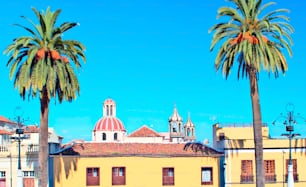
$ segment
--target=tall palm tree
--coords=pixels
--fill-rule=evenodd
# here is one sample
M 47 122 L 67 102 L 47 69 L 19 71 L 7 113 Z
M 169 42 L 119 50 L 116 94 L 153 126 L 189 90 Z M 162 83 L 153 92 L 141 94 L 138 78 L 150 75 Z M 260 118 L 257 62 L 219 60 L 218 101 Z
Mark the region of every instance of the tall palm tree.
M 47 187 L 48 183 L 48 121 L 49 103 L 52 98 L 57 99 L 60 103 L 64 100 L 71 102 L 79 94 L 80 88 L 78 80 L 75 71 L 81 67 L 81 60 L 85 63 L 86 59 L 84 53 L 85 48 L 80 42 L 73 40 L 64 40 L 62 37 L 64 33 L 77 25 L 76 23 L 65 22 L 58 26 L 55 25 L 61 9 L 52 12 L 49 6 L 46 11 L 39 11 L 33 7 L 32 9 L 36 16 L 39 24 L 36 24 L 31 20 L 26 17 L 22 16 L 33 28 L 18 24 L 14 24 L 26 30 L 29 35 L 17 38 L 5 49 L 4 53 L 10 56 L 7 65 L 10 69 L 9 77 L 14 80 L 14 87 L 17 88 L 22 98 L 30 97 L 35 98 L 38 94 L 40 101 L 40 111 L 39 162 L 39 186 L 43 187 Z
M 258 77 L 261 69 L 274 74 L 277 78 L 280 72 L 285 73 L 288 67 L 285 57 L 281 50 L 286 49 L 290 56 L 292 56 L 291 46 L 292 42 L 290 35 L 293 31 L 292 27 L 289 23 L 289 18 L 282 14 L 290 12 L 286 9 L 279 9 L 269 12 L 266 8 L 276 3 L 270 2 L 262 5 L 262 0 L 229 0 L 235 7 L 223 7 L 219 8 L 217 18 L 221 18 L 226 21 L 216 24 L 208 32 L 214 32 L 210 50 L 212 51 L 217 44 L 222 42 L 217 54 L 215 61 L 215 67 L 216 71 L 221 70 L 227 79 L 236 61 L 238 69 L 238 79 L 241 77 L 248 77 L 250 84 L 250 89 L 252 105 L 255 152 L 256 166 L 256 186 L 260 187 L 264 186 L 263 152 L 262 137 L 262 121 L 259 98 L 258 83 Z

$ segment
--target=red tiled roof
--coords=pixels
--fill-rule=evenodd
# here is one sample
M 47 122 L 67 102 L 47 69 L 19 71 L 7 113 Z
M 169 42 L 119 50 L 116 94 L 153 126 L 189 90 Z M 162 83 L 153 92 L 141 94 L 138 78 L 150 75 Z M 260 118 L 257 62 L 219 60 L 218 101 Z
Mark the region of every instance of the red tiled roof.
M 145 126 L 143 126 L 129 135 L 129 137 L 162 137 L 159 134 L 152 129 L 144 125 Z
M 211 148 L 208 148 L 208 153 L 195 152 L 190 149 L 186 151 L 184 149 L 185 144 L 171 143 L 76 143 L 69 147 L 66 147 L 61 151 L 56 154 L 67 155 L 92 156 L 153 156 L 151 157 L 158 156 L 200 156 L 219 156 L 220 154 L 219 152 Z
M 0 128 L 0 134 L 3 135 L 12 135 L 14 133 L 12 132 L 7 131 L 5 130 L 1 130 Z
M 7 123 L 14 124 L 16 123 L 2 116 L 0 116 L 0 121 Z
M 35 125 L 32 125 L 28 126 L 24 126 L 24 127 L 23 130 L 24 128 L 24 133 L 38 133 L 39 131 L 39 127 Z

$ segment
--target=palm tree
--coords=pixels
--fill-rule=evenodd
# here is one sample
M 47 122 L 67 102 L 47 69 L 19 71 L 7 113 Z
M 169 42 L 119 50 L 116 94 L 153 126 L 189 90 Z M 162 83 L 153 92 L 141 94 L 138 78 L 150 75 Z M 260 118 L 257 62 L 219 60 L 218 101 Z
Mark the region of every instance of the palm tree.
M 264 187 L 263 151 L 262 138 L 262 120 L 259 100 L 258 81 L 258 77 L 261 69 L 274 74 L 277 79 L 279 72 L 285 73 L 288 67 L 286 59 L 281 50 L 285 48 L 291 57 L 292 55 L 291 47 L 292 43 L 290 35 L 294 30 L 289 23 L 289 18 L 282 14 L 290 12 L 286 9 L 279 9 L 269 12 L 266 8 L 276 3 L 270 2 L 262 5 L 262 0 L 228 0 L 234 4 L 234 7 L 222 7 L 218 10 L 218 14 L 217 18 L 222 18 L 227 21 L 216 24 L 208 32 L 214 32 L 210 50 L 212 51 L 217 44 L 222 42 L 217 54 L 215 61 L 215 67 L 216 71 L 221 70 L 227 79 L 236 61 L 238 69 L 238 78 L 248 77 L 250 84 L 250 92 L 252 104 L 254 138 L 256 165 L 256 187 Z
M 79 95 L 80 87 L 75 71 L 81 67 L 80 59 L 85 63 L 86 59 L 84 53 L 85 48 L 80 42 L 73 40 L 62 40 L 63 33 L 78 25 L 75 23 L 65 22 L 59 26 L 55 26 L 58 16 L 61 11 L 60 9 L 52 12 L 49 6 L 46 11 L 39 12 L 36 8 L 32 8 L 40 24 L 36 24 L 31 20 L 23 16 L 21 17 L 29 22 L 33 29 L 16 23 L 15 25 L 24 29 L 29 33 L 29 36 L 22 36 L 13 40 L 13 42 L 5 49 L 4 53 L 10 56 L 7 65 L 10 69 L 9 75 L 10 79 L 14 79 L 14 87 L 17 88 L 22 98 L 31 97 L 33 98 L 39 95 L 40 103 L 40 110 L 39 163 L 39 186 L 43 187 L 47 187 L 48 183 L 48 121 L 49 103 L 52 97 L 60 102 L 66 100 L 70 102 Z

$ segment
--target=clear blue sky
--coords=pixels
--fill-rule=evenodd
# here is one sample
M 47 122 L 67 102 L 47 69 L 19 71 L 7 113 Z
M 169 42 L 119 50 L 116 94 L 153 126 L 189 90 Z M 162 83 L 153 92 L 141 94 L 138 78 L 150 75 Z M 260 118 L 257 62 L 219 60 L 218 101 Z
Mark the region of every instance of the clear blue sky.
M 30 7 L 35 7 L 39 10 L 45 9 L 49 5 L 52 10 L 62 9 L 58 23 L 66 21 L 79 22 L 80 26 L 75 28 L 64 35 L 65 39 L 75 39 L 81 41 L 86 47 L 87 62 L 78 74 L 81 87 L 81 94 L 73 103 L 64 102 L 60 104 L 52 99 L 50 103 L 49 126 L 54 128 L 58 134 L 64 137 L 64 143 L 73 139 L 91 140 L 91 132 L 96 122 L 102 115 L 102 103 L 109 96 L 117 102 L 117 115 L 123 122 L 129 134 L 130 133 L 145 124 L 152 127 L 157 131 L 168 131 L 168 118 L 172 113 L 175 103 L 181 116 L 186 120 L 189 112 L 192 120 L 196 127 L 197 136 L 199 141 L 208 138 L 211 142 L 212 132 L 211 127 L 214 122 L 227 123 L 252 123 L 252 114 L 248 80 L 238 80 L 234 70 L 227 81 L 220 72 L 215 72 L 214 65 L 214 60 L 217 50 L 210 53 L 209 48 L 212 37 L 207 31 L 211 26 L 217 23 L 216 16 L 218 7 L 231 4 L 223 0 L 153 0 L 140 1 L 130 0 L 103 1 L 99 0 L 84 1 L 78 0 L 10 0 L 0 5 L 0 47 L 2 51 L 11 43 L 13 38 L 27 34 L 24 30 L 11 25 L 15 23 L 28 24 L 20 16 L 26 16 L 34 20 L 34 14 Z M 286 104 L 290 102 L 294 103 L 296 114 L 306 117 L 306 62 L 305 58 L 306 46 L 305 42 L 306 4 L 305 0 L 274 0 L 278 4 L 269 9 L 286 8 L 292 11 L 288 15 L 295 30 L 292 36 L 294 42 L 292 58 L 287 57 L 289 68 L 286 74 L 276 79 L 265 72 L 260 74 L 259 89 L 263 121 L 269 124 L 272 135 L 277 136 L 284 132 L 284 127 L 280 125 L 272 127 L 271 122 L 279 116 L 282 112 L 286 114 Z M 0 115 L 13 119 L 15 106 L 22 106 L 25 118 L 31 118 L 25 123 L 39 123 L 39 114 L 40 107 L 38 98 L 23 101 L 19 96 L 18 91 L 13 89 L 13 82 L 9 80 L 6 64 L 8 57 L 0 54 L 0 104 Z M 295 130 L 306 136 L 305 123 L 301 119 Z

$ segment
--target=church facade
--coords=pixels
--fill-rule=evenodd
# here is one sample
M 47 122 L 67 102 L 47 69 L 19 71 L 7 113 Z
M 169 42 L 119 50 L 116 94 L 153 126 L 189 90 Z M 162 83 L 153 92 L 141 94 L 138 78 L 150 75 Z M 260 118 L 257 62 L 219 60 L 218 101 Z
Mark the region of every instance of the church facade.
M 183 124 L 183 119 L 179 114 L 175 105 L 173 111 L 168 120 L 168 132 L 163 132 L 159 133 L 148 127 L 144 125 L 135 131 L 128 135 L 124 125 L 122 121 L 116 116 L 116 109 L 117 109 L 115 101 L 109 98 L 104 101 L 102 109 L 102 116 L 96 123 L 92 132 L 92 142 L 131 142 L 164 143 L 179 143 L 194 142 L 196 139 L 195 130 L 195 126 L 191 120 L 191 119 L 189 114 L 187 121 Z

